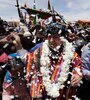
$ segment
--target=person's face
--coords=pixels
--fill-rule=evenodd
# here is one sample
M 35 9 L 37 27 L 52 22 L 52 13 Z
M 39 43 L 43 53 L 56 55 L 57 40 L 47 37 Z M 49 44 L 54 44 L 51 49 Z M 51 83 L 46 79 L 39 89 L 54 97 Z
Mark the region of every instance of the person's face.
M 69 42 L 73 42 L 76 38 L 76 35 L 73 33 L 68 33 L 67 38 L 67 39 Z
M 49 35 L 48 38 L 49 43 L 49 47 L 53 49 L 57 47 L 58 46 L 60 46 L 61 42 L 61 40 L 59 36 L 60 35 L 54 34 L 56 35 Z

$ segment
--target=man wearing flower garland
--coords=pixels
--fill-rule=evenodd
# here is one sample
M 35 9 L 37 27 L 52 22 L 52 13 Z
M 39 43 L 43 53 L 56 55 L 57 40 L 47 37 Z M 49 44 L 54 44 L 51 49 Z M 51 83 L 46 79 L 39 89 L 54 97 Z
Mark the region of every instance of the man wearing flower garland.
M 25 52 L 27 51 L 23 49 L 20 43 L 20 40 L 18 36 L 15 37 L 17 49 L 19 47 L 18 51 L 17 52 L 20 56 L 25 63 L 26 61 L 26 70 L 27 74 L 26 75 L 27 85 L 29 89 L 30 93 L 30 95 L 32 98 L 36 98 L 38 100 L 47 100 L 45 99 L 51 100 L 55 99 L 56 100 L 66 100 L 70 99 L 74 100 L 76 98 L 75 95 L 75 87 L 79 84 L 81 79 L 82 79 L 82 75 L 80 67 L 81 67 L 81 60 L 80 58 L 74 50 L 71 43 L 70 43 L 65 39 L 60 37 L 60 35 L 62 31 L 62 25 L 58 23 L 52 23 L 47 29 L 46 31 L 47 35 L 46 34 L 47 38 L 46 41 L 42 43 L 42 45 L 33 52 L 31 53 Z

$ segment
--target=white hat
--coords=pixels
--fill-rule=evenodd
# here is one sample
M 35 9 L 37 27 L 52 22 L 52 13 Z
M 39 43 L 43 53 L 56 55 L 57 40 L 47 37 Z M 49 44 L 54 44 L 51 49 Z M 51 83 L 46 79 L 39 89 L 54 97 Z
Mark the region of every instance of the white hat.
M 26 32 L 22 35 L 25 37 L 33 35 L 29 32 L 29 31 L 24 31 Z

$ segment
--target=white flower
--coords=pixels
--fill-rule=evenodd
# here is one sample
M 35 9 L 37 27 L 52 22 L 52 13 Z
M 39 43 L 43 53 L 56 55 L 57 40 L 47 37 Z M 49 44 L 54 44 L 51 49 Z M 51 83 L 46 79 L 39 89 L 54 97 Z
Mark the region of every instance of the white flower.
M 65 48 L 64 46 L 63 58 L 63 62 L 62 66 L 61 71 L 59 74 L 59 76 L 56 80 L 56 84 L 53 80 L 53 84 L 50 79 L 50 75 L 49 75 L 51 72 L 52 71 L 48 68 L 50 64 L 50 57 L 49 59 L 50 52 L 48 46 L 48 41 L 46 40 L 43 44 L 42 50 L 41 61 L 41 70 L 43 81 L 43 83 L 47 92 L 49 96 L 54 97 L 54 98 L 59 96 L 60 95 L 59 92 L 60 89 L 63 89 L 64 85 L 64 82 L 67 80 L 69 72 L 70 62 L 73 57 L 74 51 L 74 50 L 71 43 L 69 43 L 66 39 L 62 39 L 63 43 L 64 41 Z M 58 46 L 57 48 L 59 48 Z
M 59 95 L 59 89 L 55 86 L 53 86 L 48 93 L 48 95 L 50 95 L 55 98 L 56 97 L 60 96 Z M 46 89 L 46 91 L 47 91 L 47 90 Z
M 60 89 L 62 89 L 66 86 L 63 85 L 61 85 Z
M 14 95 L 12 95 L 11 94 L 10 99 L 14 99 Z

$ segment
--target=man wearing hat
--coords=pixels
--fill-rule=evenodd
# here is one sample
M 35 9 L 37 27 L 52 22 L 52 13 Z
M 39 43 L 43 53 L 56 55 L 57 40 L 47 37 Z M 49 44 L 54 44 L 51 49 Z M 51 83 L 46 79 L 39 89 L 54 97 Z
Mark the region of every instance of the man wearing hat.
M 32 99 L 43 100 L 49 99 L 53 100 L 66 100 L 70 99 L 74 100 L 76 97 L 75 91 L 75 87 L 79 84 L 81 79 L 82 79 L 81 66 L 81 60 L 78 55 L 74 50 L 72 44 L 67 41 L 67 40 L 63 38 L 62 39 L 60 35 L 62 31 L 62 25 L 58 23 L 51 23 L 53 24 L 49 25 L 46 31 L 47 34 L 46 35 L 47 39 L 42 44 L 42 45 L 33 52 L 32 53 L 26 52 L 21 46 L 17 45 L 17 43 L 20 44 L 20 40 L 18 36 L 15 37 L 17 48 L 20 47 L 17 51 L 18 55 L 21 57 L 23 62 L 26 62 L 26 74 L 27 86 L 29 90 L 30 94 L 30 97 L 31 95 Z

